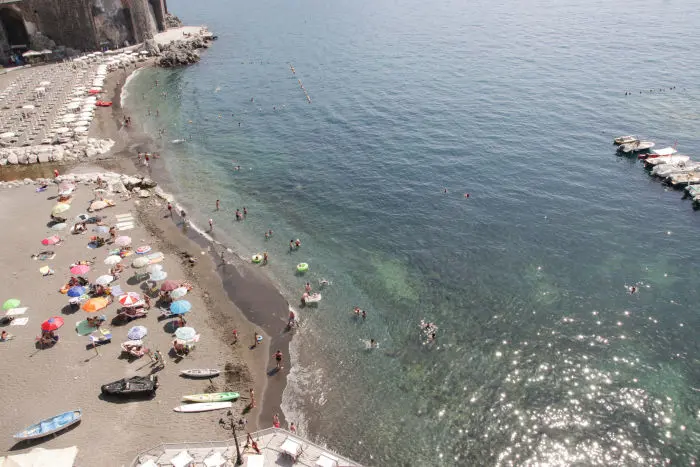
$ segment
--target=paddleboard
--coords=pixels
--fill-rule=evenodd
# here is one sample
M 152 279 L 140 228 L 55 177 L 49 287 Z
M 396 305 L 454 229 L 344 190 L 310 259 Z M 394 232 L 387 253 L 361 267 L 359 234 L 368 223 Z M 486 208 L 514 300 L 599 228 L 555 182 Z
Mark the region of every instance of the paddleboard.
M 182 398 L 184 401 L 195 402 L 218 402 L 234 400 L 239 398 L 240 396 L 238 392 L 223 392 L 219 393 L 199 394 L 191 395 L 187 395 Z
M 179 406 L 172 409 L 177 412 L 186 413 L 191 413 L 209 411 L 231 408 L 232 406 L 232 402 L 212 402 L 208 403 L 196 403 Z
M 181 375 L 194 378 L 208 378 L 216 376 L 220 374 L 220 371 L 217 369 L 187 369 L 185 370 L 181 370 Z

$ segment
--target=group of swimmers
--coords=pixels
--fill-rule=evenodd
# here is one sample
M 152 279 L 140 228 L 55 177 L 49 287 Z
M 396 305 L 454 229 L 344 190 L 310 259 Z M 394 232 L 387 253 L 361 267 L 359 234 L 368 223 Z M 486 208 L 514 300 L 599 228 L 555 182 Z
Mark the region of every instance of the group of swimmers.
M 427 322 L 423 319 L 421 321 L 419 326 L 421 330 L 421 333 L 425 338 L 424 344 L 428 344 L 436 341 L 438 328 L 435 324 L 431 322 Z

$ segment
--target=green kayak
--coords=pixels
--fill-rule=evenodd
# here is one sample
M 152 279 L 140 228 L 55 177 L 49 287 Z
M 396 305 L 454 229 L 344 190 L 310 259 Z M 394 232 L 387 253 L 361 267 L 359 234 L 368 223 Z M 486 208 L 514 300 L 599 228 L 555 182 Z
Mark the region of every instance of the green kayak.
M 234 400 L 239 398 L 240 396 L 238 392 L 222 392 L 220 393 L 213 393 L 203 394 L 187 395 L 182 398 L 184 401 L 195 402 L 218 402 L 229 401 Z

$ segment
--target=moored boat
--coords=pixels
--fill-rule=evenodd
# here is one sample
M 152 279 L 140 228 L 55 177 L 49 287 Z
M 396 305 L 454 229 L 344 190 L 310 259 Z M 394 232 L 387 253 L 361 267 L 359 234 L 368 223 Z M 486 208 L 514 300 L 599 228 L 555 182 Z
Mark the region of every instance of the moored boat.
M 700 186 L 696 185 L 688 185 L 685 190 L 688 194 L 690 197 L 700 196 Z
M 238 392 L 222 392 L 220 393 L 211 393 L 188 395 L 182 397 L 183 401 L 198 402 L 219 402 L 235 400 L 239 398 L 240 396 Z
M 13 436 L 15 439 L 26 440 L 39 438 L 56 433 L 69 427 L 77 423 L 81 420 L 82 414 L 80 409 L 77 409 L 60 414 L 43 420 L 26 428 Z
M 653 158 L 662 156 L 666 156 L 673 155 L 677 153 L 676 149 L 672 147 L 666 147 L 659 149 L 653 149 L 646 153 L 638 154 L 637 158 L 642 159 Z
M 669 177 L 674 174 L 688 173 L 700 169 L 700 163 L 694 162 L 683 162 L 676 164 L 663 164 L 655 166 L 651 171 L 651 175 L 657 176 L 663 178 Z
M 638 142 L 624 144 L 618 147 L 618 151 L 627 154 L 631 154 L 649 150 L 655 146 L 655 143 L 650 141 L 636 141 Z
M 137 376 L 116 381 L 101 386 L 101 393 L 106 396 L 118 396 L 122 397 L 143 396 L 151 397 L 155 396 L 158 385 L 158 381 L 157 376 L 152 375 L 148 377 Z
M 667 178 L 669 183 L 675 187 L 679 187 L 689 185 L 695 185 L 700 184 L 700 172 L 687 172 L 689 173 L 674 174 Z
M 173 410 L 177 412 L 186 413 L 192 413 L 224 409 L 232 407 L 232 402 L 211 402 L 209 403 L 199 403 L 187 404 L 176 407 Z
M 626 135 L 628 136 L 621 136 L 614 139 L 614 144 L 619 146 L 620 145 L 634 143 L 640 141 L 638 137 L 630 135 Z
M 686 162 L 690 160 L 690 157 L 686 155 L 674 155 L 670 156 L 661 156 L 654 158 L 645 160 L 645 167 L 648 168 L 663 164 L 677 164 Z
M 187 369 L 180 372 L 183 376 L 194 378 L 209 378 L 217 376 L 221 373 L 218 369 Z

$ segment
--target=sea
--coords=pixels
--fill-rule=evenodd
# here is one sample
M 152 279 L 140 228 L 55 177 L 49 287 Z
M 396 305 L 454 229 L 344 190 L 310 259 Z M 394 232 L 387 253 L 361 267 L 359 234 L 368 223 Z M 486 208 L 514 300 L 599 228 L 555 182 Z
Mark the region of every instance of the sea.
M 302 433 L 366 465 L 583 465 L 628 466 L 695 465 L 700 451 L 700 378 L 699 329 L 700 215 L 684 195 L 650 176 L 636 158 L 616 155 L 612 138 L 633 133 L 700 159 L 700 11 L 691 0 L 472 0 L 200 1 L 169 0 L 168 7 L 189 25 L 205 24 L 219 37 L 198 64 L 184 68 L 141 70 L 127 85 L 124 100 L 132 119 L 158 140 L 173 192 L 197 226 L 215 221 L 214 237 L 230 245 L 241 258 L 268 251 L 271 262 L 262 268 L 297 311 L 301 322 L 291 342 L 291 372 L 281 406 L 287 421 L 295 421 Z M 317 308 L 298 306 L 307 281 L 324 297 Z M 433 343 L 419 327 L 422 319 L 438 327 Z M 249 215 L 237 223 L 234 212 L 245 207 Z M 290 252 L 288 241 L 299 238 L 303 246 Z M 356 306 L 368 312 L 365 321 L 353 313 Z M 295 269 L 303 261 L 310 269 L 302 276 Z

